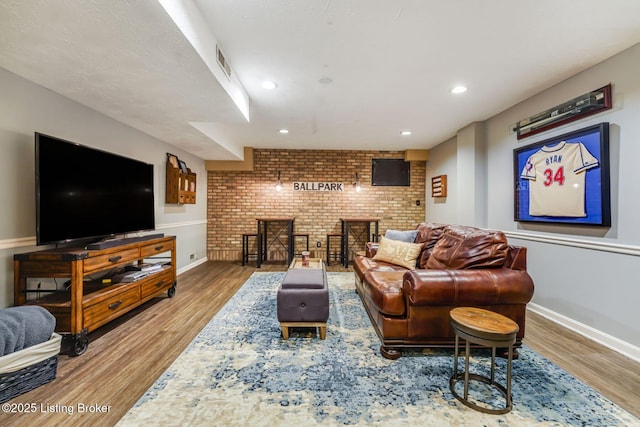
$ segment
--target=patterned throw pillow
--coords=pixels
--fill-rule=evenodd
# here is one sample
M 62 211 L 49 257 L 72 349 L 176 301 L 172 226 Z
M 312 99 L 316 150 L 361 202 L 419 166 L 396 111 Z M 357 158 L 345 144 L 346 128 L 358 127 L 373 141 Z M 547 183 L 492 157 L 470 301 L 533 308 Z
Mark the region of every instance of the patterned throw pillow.
M 418 244 L 398 241 L 389 239 L 384 237 L 381 237 L 380 245 L 373 259 L 386 262 L 404 267 L 411 270 L 415 269 L 416 265 L 416 260 L 419 255 L 422 248 L 422 244 Z

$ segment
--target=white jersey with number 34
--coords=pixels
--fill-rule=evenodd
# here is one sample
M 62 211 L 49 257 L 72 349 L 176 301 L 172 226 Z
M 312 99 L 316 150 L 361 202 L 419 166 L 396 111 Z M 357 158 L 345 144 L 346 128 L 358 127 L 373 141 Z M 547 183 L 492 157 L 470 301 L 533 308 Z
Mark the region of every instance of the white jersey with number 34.
M 521 173 L 521 178 L 529 180 L 529 215 L 538 216 L 585 217 L 585 171 L 598 166 L 599 162 L 586 148 L 581 142 L 569 142 L 563 141 L 552 147 L 544 146 L 529 157 Z

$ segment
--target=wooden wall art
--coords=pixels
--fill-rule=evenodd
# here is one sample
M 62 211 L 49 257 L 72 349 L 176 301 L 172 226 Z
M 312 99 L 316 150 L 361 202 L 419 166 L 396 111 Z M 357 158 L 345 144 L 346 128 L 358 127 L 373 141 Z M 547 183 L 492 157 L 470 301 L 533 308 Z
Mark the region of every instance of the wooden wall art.
M 447 197 L 447 175 L 441 175 L 439 176 L 432 177 L 432 197 L 436 198 L 437 197 Z

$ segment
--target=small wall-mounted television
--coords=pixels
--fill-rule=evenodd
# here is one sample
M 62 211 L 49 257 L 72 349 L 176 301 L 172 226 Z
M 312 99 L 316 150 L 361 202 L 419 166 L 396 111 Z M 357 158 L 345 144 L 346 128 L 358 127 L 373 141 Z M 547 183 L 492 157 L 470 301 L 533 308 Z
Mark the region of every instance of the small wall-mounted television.
M 372 186 L 410 186 L 410 162 L 408 162 L 403 159 L 372 159 Z
M 153 165 L 36 132 L 35 137 L 36 209 L 36 236 L 38 245 L 96 240 L 155 228 L 154 205 Z

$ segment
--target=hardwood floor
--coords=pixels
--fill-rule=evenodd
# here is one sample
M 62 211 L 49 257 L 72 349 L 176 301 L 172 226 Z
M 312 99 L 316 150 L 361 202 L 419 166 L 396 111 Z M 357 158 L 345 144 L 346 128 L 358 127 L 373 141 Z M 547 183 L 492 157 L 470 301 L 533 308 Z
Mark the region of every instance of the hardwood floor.
M 157 298 L 91 334 L 89 348 L 85 354 L 79 357 L 59 356 L 57 380 L 11 400 L 11 404 L 36 404 L 21 409 L 34 409 L 33 413 L 8 414 L 0 410 L 0 424 L 4 426 L 64 425 L 83 426 L 113 426 L 167 368 L 197 334 L 242 285 L 254 271 L 285 271 L 285 265 L 264 264 L 261 269 L 228 262 L 207 262 L 179 276 L 176 295 L 173 299 Z M 533 313 L 528 314 L 525 344 L 582 380 L 628 411 L 640 418 L 640 364 L 635 362 L 559 326 Z M 350 271 L 338 265 L 330 265 L 327 271 Z
M 606 397 L 640 419 L 640 364 L 623 355 L 586 338 L 528 310 L 527 317 L 525 344 L 554 363 L 592 387 Z

